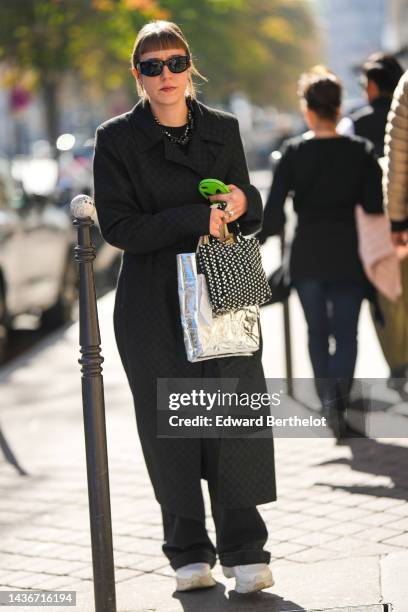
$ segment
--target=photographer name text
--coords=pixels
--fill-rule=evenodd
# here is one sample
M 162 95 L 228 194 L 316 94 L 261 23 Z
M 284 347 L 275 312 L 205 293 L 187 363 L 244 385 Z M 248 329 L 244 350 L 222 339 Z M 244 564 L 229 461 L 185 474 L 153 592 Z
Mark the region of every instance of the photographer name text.
M 229 415 L 218 415 L 214 417 L 204 416 L 200 415 L 192 417 L 186 417 L 172 414 L 169 418 L 169 425 L 173 427 L 255 427 L 327 427 L 327 419 L 324 417 L 317 417 L 313 416 L 305 417 L 292 416 L 286 417 L 276 417 L 273 415 L 261 415 L 257 417 L 236 417 Z

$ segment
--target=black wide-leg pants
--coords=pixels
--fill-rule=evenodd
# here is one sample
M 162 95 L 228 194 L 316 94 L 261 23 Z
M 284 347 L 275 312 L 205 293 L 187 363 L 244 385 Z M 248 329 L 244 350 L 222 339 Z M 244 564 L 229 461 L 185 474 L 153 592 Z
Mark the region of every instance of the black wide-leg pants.
M 263 549 L 268 537 L 267 528 L 259 512 L 256 507 L 242 508 L 222 508 L 217 501 L 217 459 L 219 455 L 218 448 L 221 439 L 208 438 L 202 440 L 203 476 L 207 479 L 211 501 L 211 508 L 216 530 L 216 546 L 209 538 L 204 521 L 197 520 L 174 514 L 161 507 L 163 520 L 164 542 L 162 549 L 174 570 L 191 563 L 205 562 L 214 567 L 217 553 L 221 564 L 227 567 L 257 563 L 269 563 L 271 554 Z

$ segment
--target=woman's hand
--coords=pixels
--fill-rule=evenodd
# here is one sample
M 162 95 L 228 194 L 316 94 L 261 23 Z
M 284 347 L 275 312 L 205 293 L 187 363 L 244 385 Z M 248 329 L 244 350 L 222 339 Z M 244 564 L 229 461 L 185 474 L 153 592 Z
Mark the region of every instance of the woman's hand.
M 405 260 L 403 259 L 408 258 L 408 246 L 406 245 L 404 246 L 397 246 L 396 248 L 397 256 L 399 260 L 400 261 Z
M 225 211 L 227 223 L 235 221 L 248 211 L 248 202 L 245 193 L 235 185 L 231 184 L 226 186 L 230 189 L 230 193 L 224 194 L 218 194 L 208 197 L 211 202 L 223 201 L 228 203 L 227 204 Z
M 216 208 L 212 208 L 210 216 L 209 233 L 213 236 L 217 238 L 221 238 L 221 232 L 220 234 L 221 227 L 225 222 L 226 216 L 225 211 Z

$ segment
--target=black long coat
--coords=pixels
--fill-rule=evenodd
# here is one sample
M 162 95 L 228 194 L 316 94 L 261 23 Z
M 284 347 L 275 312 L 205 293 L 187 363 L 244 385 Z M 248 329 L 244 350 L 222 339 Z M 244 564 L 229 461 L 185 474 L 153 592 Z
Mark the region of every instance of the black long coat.
M 247 195 L 249 205 L 247 213 L 240 219 L 241 230 L 248 235 L 261 227 L 262 205 L 259 193 L 250 183 L 237 120 L 232 115 L 211 109 L 198 102 L 193 102 L 195 124 L 187 155 L 162 135 L 161 128 L 155 123 L 149 104 L 139 101 L 131 111 L 104 123 L 97 130 L 94 164 L 95 203 L 102 233 L 107 242 L 124 250 L 115 303 L 114 324 L 117 344 L 133 395 L 138 429 L 147 466 L 157 499 L 169 512 L 203 520 L 204 510 L 200 482 L 202 476 L 202 439 L 158 438 L 156 430 L 156 378 L 240 377 L 262 379 L 261 349 L 255 356 L 227 358 L 192 364 L 187 361 L 181 325 L 177 287 L 176 253 L 195 251 L 198 236 L 208 233 L 210 212 L 208 204 L 198 192 L 198 182 L 204 178 L 215 178 L 238 185 Z M 273 448 L 273 439 L 224 438 L 218 448 L 218 472 L 216 481 L 218 504 L 231 508 L 247 507 L 276 500 Z

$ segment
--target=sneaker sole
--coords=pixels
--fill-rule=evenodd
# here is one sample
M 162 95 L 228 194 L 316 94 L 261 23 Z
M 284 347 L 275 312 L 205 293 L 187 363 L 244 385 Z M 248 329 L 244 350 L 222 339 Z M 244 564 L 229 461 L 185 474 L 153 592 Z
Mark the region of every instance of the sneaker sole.
M 216 582 L 212 575 L 208 574 L 203 576 L 197 576 L 190 578 L 177 578 L 176 580 L 177 584 L 176 589 L 178 591 L 187 591 L 205 588 L 209 588 L 215 586 Z
M 258 576 L 254 582 L 247 583 L 240 586 L 236 584 L 235 590 L 237 593 L 244 594 L 256 592 L 274 586 L 274 581 L 271 575 L 264 578 Z

